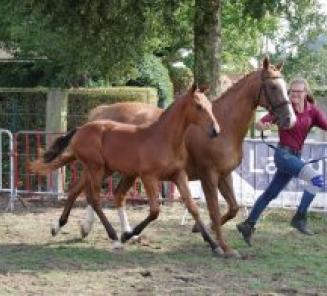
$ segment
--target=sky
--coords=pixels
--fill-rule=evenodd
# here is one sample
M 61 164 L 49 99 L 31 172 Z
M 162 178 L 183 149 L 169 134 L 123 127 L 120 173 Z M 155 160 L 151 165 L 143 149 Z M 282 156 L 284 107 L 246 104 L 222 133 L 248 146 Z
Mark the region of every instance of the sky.
M 327 14 L 327 4 L 326 0 L 319 0 L 318 2 L 320 3 L 321 7 L 321 12 L 323 12 L 326 16 Z

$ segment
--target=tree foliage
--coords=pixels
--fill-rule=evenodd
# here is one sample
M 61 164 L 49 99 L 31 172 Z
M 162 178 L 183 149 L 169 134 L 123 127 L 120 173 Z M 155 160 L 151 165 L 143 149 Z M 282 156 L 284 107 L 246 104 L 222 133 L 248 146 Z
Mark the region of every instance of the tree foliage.
M 141 0 L 137 1 L 123 0 L 95 0 L 91 1 L 79 0 L 0 0 L 0 45 L 10 50 L 19 58 L 39 58 L 43 59 L 35 67 L 44 71 L 46 77 L 44 83 L 64 86 L 71 85 L 73 81 L 86 74 L 91 80 L 98 79 L 118 84 L 140 76 L 137 64 L 146 54 L 161 56 L 166 61 L 174 60 L 179 48 L 193 48 L 193 24 L 196 7 L 194 0 Z M 281 19 L 289 20 L 289 33 L 278 40 L 278 44 L 299 45 L 308 41 L 307 36 L 315 34 L 313 28 L 317 28 L 321 19 L 316 17 L 317 0 L 278 1 L 272 0 L 222 0 L 222 63 L 225 67 L 225 71 L 238 72 L 247 70 L 249 57 L 259 56 L 263 35 L 275 40 L 280 34 L 277 29 Z M 277 51 L 280 55 L 287 50 L 280 46 Z M 192 66 L 192 57 L 189 57 L 189 65 Z
M 281 59 L 285 60 L 285 73 L 289 80 L 297 76 L 301 76 L 307 78 L 314 87 L 320 84 L 326 84 L 327 80 L 327 34 L 326 30 L 327 20 L 326 16 L 319 12 L 319 2 L 316 0 L 302 0 L 292 2 L 283 13 L 284 25 L 283 30 L 279 30 L 278 34 L 274 39 L 276 46 L 276 52 L 274 56 L 275 59 Z
M 90 1 L 63 0 L 53 1 L 42 1 L 38 0 L 12 1 L 1 1 L 1 25 L 0 38 L 6 48 L 12 48 L 17 56 L 30 58 L 34 56 L 44 57 L 62 70 L 56 80 L 63 82 L 71 75 L 78 75 L 85 72 L 94 74 L 109 75 L 110 80 L 121 76 L 128 77 L 134 74 L 133 70 L 136 62 L 147 52 L 159 51 L 168 46 L 171 34 L 175 31 L 177 20 L 183 12 L 181 7 L 184 1 L 104 1 L 100 0 Z

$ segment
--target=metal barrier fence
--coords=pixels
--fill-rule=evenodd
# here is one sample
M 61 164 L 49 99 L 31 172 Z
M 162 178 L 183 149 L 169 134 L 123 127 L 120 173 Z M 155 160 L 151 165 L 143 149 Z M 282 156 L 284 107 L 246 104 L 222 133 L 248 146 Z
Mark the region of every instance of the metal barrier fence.
M 36 158 L 40 154 L 40 149 L 45 147 L 61 134 L 38 131 L 20 131 L 14 134 L 7 130 L 0 129 L 0 192 L 9 193 L 11 198 L 7 208 L 12 210 L 15 199 L 22 195 L 35 195 L 39 194 L 57 197 L 63 196 L 79 178 L 81 169 L 76 162 L 56 172 L 52 172 L 47 176 L 39 176 L 29 173 L 27 169 L 28 162 Z M 242 163 L 233 173 L 234 181 L 234 188 L 240 205 L 252 206 L 255 200 L 269 184 L 276 169 L 273 160 L 274 152 L 260 140 L 247 139 L 244 144 L 244 155 Z M 302 194 L 304 183 L 298 179 L 294 179 L 270 206 L 274 207 L 295 208 L 298 204 Z M 304 146 L 303 159 L 310 160 L 327 155 L 327 143 L 315 142 L 309 142 Z M 322 191 L 318 193 L 311 206 L 311 210 L 322 211 L 327 211 L 327 189 L 326 184 Z M 119 177 L 115 175 L 104 183 L 102 196 L 109 199 L 113 199 L 113 191 L 119 181 Z M 138 179 L 129 193 L 129 200 L 135 201 L 146 200 L 142 184 Z M 171 183 L 161 187 L 162 195 L 167 196 L 169 201 L 175 200 L 177 191 Z M 326 159 L 312 165 L 326 178 L 327 174 Z M 199 183 L 193 182 L 191 188 L 194 197 L 205 198 Z M 276 144 L 276 140 L 269 143 Z
M 15 187 L 17 194 L 39 194 L 56 196 L 64 194 L 64 188 L 60 188 L 65 182 L 59 178 L 63 178 L 63 169 L 60 169 L 59 172 L 53 172 L 46 176 L 42 176 L 31 174 L 28 170 L 28 163 L 38 157 L 41 152 L 41 149 L 46 147 L 47 143 L 52 143 L 55 138 L 61 134 L 59 133 L 49 133 L 41 131 L 20 131 L 14 134 L 14 146 L 15 156 L 14 160 L 15 168 Z
M 1 177 L 0 192 L 10 192 L 10 200 L 8 205 L 8 209 L 13 210 L 15 200 L 21 196 L 46 195 L 56 197 L 61 197 L 78 181 L 81 173 L 81 166 L 76 162 L 49 174 L 46 176 L 41 176 L 33 174 L 28 171 L 28 166 L 29 162 L 37 158 L 45 147 L 53 142 L 55 138 L 61 135 L 61 133 L 50 133 L 42 131 L 20 131 L 14 134 L 6 130 L 1 130 L 1 142 L 3 135 L 8 135 L 7 152 L 2 153 L 0 175 L 10 175 L 10 181 L 7 188 L 2 187 L 3 179 Z M 102 197 L 112 199 L 114 190 L 120 179 L 116 173 L 113 177 L 109 177 L 103 185 Z M 135 201 L 146 200 L 144 191 L 141 181 L 137 180 L 134 185 L 128 196 L 128 200 Z M 174 187 L 170 184 L 160 184 L 160 190 L 161 196 L 165 196 L 167 201 L 174 201 Z M 3 161 L 3 155 L 10 155 L 10 161 Z M 9 165 L 8 172 L 4 172 Z
M 13 208 L 12 197 L 15 197 L 16 195 L 14 183 L 14 152 L 13 137 L 12 133 L 8 130 L 4 129 L 0 129 L 0 192 L 10 193 L 10 201 L 11 201 L 8 205 L 12 211 Z

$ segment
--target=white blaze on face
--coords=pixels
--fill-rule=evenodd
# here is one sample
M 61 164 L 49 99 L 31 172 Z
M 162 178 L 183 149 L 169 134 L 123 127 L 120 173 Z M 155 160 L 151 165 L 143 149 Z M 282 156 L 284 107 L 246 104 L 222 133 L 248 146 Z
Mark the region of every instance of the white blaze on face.
M 287 87 L 285 82 L 283 78 L 279 78 L 275 80 L 279 85 L 282 91 L 284 99 L 288 102 L 290 102 L 290 99 L 287 92 Z M 287 108 L 289 108 L 290 120 L 290 126 L 293 126 L 295 124 L 296 120 L 296 116 L 294 112 L 293 108 L 291 104 L 289 104 L 288 103 Z
M 204 108 L 211 118 L 213 123 L 213 127 L 214 127 L 217 133 L 219 133 L 220 132 L 220 128 L 219 124 L 216 119 L 214 115 L 213 114 L 212 104 L 209 100 L 205 95 L 206 94 L 201 93 L 197 95 L 200 98 L 199 101 L 203 108 Z

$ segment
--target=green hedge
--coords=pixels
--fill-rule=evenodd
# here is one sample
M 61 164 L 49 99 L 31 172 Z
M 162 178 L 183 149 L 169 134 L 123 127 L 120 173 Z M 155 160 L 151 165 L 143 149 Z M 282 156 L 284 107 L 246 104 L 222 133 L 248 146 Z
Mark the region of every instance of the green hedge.
M 327 88 L 315 88 L 317 89 L 312 89 L 312 91 L 315 97 L 327 97 Z
M 0 88 L 0 127 L 15 132 L 19 130 L 44 130 L 46 125 L 46 114 L 47 88 Z M 68 90 L 67 127 L 71 128 L 82 123 L 85 119 L 89 111 L 96 106 L 102 104 L 110 104 L 125 101 L 137 101 L 157 105 L 158 97 L 156 89 L 152 88 L 128 87 L 111 87 L 113 88 L 93 89 L 74 89 Z
M 0 88 L 0 127 L 15 132 L 21 130 L 43 130 L 45 127 L 46 113 L 45 115 L 46 105 L 46 98 L 47 100 L 46 89 L 41 88 L 35 89 L 7 88 Z
M 177 94 L 181 94 L 185 92 L 190 86 L 192 82 L 194 79 L 192 70 L 186 67 L 170 67 L 169 69 L 169 73 L 174 86 L 174 92 Z
M 148 86 L 156 88 L 158 91 L 158 95 L 159 99 L 157 105 L 162 108 L 164 108 L 170 104 L 173 100 L 173 85 L 170 79 L 169 73 L 167 68 L 162 63 L 161 59 L 151 54 L 148 54 L 143 57 L 143 59 L 137 66 L 139 72 L 139 76 L 135 80 L 135 85 L 144 86 Z

